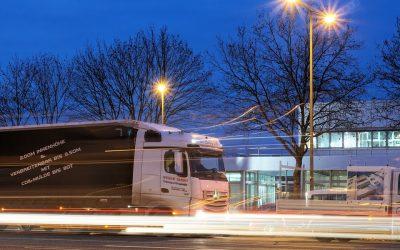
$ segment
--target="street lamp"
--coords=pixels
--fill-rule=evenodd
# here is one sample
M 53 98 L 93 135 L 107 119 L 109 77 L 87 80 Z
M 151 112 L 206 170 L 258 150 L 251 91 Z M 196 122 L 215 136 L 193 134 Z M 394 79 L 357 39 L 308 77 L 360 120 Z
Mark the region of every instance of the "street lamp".
M 156 82 L 155 87 L 155 91 L 160 95 L 161 99 L 161 123 L 164 124 L 165 124 L 165 95 L 168 91 L 168 81 L 164 80 L 159 80 L 161 81 Z
M 334 13 L 324 13 L 323 19 L 325 24 L 331 25 L 335 23 L 337 20 L 337 15 Z
M 291 9 L 296 8 L 303 8 L 308 12 L 309 16 L 309 103 L 310 133 L 310 147 L 309 151 L 310 163 L 310 190 L 312 191 L 314 188 L 314 101 L 313 70 L 313 39 L 314 19 L 318 19 L 322 25 L 326 28 L 332 28 L 336 26 L 338 22 L 338 16 L 336 12 L 330 11 L 322 11 L 314 9 L 314 8 L 301 0 L 283 0 L 283 3 L 287 9 L 289 6 Z
M 299 2 L 299 0 L 287 0 L 288 5 L 292 5 L 293 6 L 298 4 Z
M 338 17 L 338 14 L 334 12 L 323 12 L 322 14 L 321 12 L 320 18 L 322 25 L 326 28 L 330 29 L 336 26 L 340 21 Z

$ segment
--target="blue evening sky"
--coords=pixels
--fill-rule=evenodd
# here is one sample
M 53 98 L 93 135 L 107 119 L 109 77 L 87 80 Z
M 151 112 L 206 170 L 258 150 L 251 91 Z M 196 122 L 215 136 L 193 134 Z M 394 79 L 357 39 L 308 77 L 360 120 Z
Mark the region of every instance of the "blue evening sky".
M 6 63 L 13 55 L 28 56 L 42 52 L 49 52 L 64 56 L 70 56 L 87 44 L 99 40 L 111 41 L 116 38 L 123 39 L 150 25 L 157 27 L 166 25 L 171 32 L 179 34 L 197 51 L 214 50 L 217 36 L 225 36 L 233 33 L 238 25 L 252 23 L 258 11 L 265 10 L 272 11 L 271 0 L 123 0 L 2 0 L 0 11 L 0 64 Z M 358 27 L 358 38 L 364 41 L 364 47 L 360 57 L 364 63 L 368 64 L 374 57 L 377 44 L 393 34 L 396 16 L 400 14 L 400 0 L 337 0 L 339 6 L 346 6 L 347 18 Z

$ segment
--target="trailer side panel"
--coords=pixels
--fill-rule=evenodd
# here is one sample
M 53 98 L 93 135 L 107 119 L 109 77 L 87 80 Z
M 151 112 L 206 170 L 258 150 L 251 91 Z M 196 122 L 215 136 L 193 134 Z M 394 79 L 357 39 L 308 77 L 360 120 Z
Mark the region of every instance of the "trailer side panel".
M 131 203 L 134 154 L 137 130 L 126 125 L 102 125 L 86 127 L 82 126 L 76 127 L 36 129 L 17 131 L 6 131 L 0 132 L 0 206 L 4 208 L 55 208 L 59 207 L 72 208 L 125 208 Z

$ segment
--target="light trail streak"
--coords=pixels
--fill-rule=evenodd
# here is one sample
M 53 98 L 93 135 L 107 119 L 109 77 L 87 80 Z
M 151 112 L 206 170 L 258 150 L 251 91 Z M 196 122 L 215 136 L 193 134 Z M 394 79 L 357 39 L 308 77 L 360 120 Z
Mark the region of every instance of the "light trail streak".
M 260 139 L 271 138 L 277 138 L 274 136 L 251 136 L 249 135 L 266 134 L 270 134 L 270 132 L 265 130 L 263 131 L 257 132 L 253 132 L 248 134 L 234 135 L 235 134 L 224 136 L 218 137 L 219 140 L 231 139 L 234 140 L 246 139 L 250 138 L 253 139 L 257 139 L 262 138 Z M 287 137 L 289 138 L 302 136 L 299 134 L 292 134 L 294 135 L 286 136 L 282 135 L 281 137 L 283 138 Z M 280 129 L 274 129 L 274 131 L 283 131 Z
M 252 236 L 288 236 L 311 237 L 349 238 L 357 239 L 361 238 L 391 240 L 400 240 L 400 217 L 339 216 L 274 214 L 211 214 L 201 213 L 197 216 L 192 217 L 180 216 L 173 217 L 161 216 L 140 216 L 118 215 L 81 215 L 59 214 L 38 214 L 0 213 L 0 224 L 7 225 L 31 225 L 55 228 L 108 228 L 122 228 L 121 234 L 173 234 L 194 235 L 198 234 L 217 235 Z
M 258 119 L 254 117 L 239 121 L 238 120 L 244 117 L 248 114 L 255 110 L 260 106 L 257 105 L 252 107 L 246 111 L 242 114 L 228 121 L 224 122 L 215 125 L 204 127 L 194 128 L 186 129 L 192 131 L 208 129 L 224 126 L 230 126 L 238 124 L 243 123 L 249 122 Z M 302 105 L 304 105 L 304 103 L 302 103 L 295 106 L 291 109 L 282 115 L 272 120 L 270 120 L 264 124 L 257 125 L 252 128 L 254 128 L 271 125 L 275 123 L 277 121 L 289 115 Z
M 231 135 L 218 137 L 219 140 L 232 140 L 251 139 L 268 139 L 270 138 L 275 139 L 276 137 L 271 135 L 267 136 L 251 136 L 249 135 L 266 134 L 270 134 L 270 132 L 265 130 L 265 131 L 250 133 L 247 135 L 241 134 L 243 135 Z M 302 135 L 300 134 L 295 134 L 291 135 L 281 135 L 280 137 L 284 138 L 288 138 L 299 137 Z M 281 129 L 276 129 L 273 131 L 277 131 Z M 307 134 L 304 135 L 307 136 Z
M 223 126 L 232 125 L 250 121 L 255 119 L 256 118 L 252 118 L 241 121 L 237 121 L 240 119 L 250 113 L 257 108 L 259 107 L 257 105 L 250 108 L 242 114 L 232 119 L 215 125 L 203 127 L 195 128 L 186 129 L 192 131 L 208 129 Z
M 234 203 L 229 206 L 234 209 L 235 209 L 241 206 L 241 205 L 250 204 L 252 202 L 258 201 L 261 198 L 257 196 L 255 197 L 251 197 L 247 199 Z
M 255 128 L 265 126 L 271 125 L 275 123 L 277 121 L 289 115 L 293 112 L 298 108 L 303 105 L 305 104 L 303 103 L 299 103 L 301 104 L 298 104 L 288 111 L 282 115 L 272 120 L 269 120 L 267 123 L 254 126 L 253 128 Z
M 302 103 L 295 106 L 291 109 L 282 115 L 272 120 L 270 120 L 266 123 L 261 124 L 254 126 L 253 125 L 253 129 L 258 128 L 256 127 L 268 126 L 273 124 L 277 121 L 289 115 L 293 112 L 299 107 L 305 104 L 303 103 Z M 254 118 L 249 118 L 249 119 L 235 123 L 227 124 L 229 125 L 233 125 L 239 123 L 246 122 L 256 119 Z M 220 137 L 217 139 L 221 140 L 224 138 L 229 138 L 229 136 L 227 137 Z M 264 133 L 269 131 L 263 131 L 260 133 Z M 279 137 L 283 138 L 287 136 L 279 136 Z M 272 136 L 272 138 L 276 138 L 276 136 Z M 288 137 L 294 137 L 295 135 L 291 136 Z M 218 125 L 216 126 L 220 126 L 222 125 Z M 306 136 L 308 135 L 304 135 L 302 136 Z M 252 133 L 255 134 L 257 133 Z

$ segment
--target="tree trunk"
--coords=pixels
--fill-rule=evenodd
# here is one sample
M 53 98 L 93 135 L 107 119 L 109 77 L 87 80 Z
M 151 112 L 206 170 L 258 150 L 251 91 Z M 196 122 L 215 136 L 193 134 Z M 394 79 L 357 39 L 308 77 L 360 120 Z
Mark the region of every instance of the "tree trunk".
M 302 167 L 302 163 L 303 157 L 295 157 L 296 163 L 296 167 L 293 174 L 293 182 L 294 186 L 293 188 L 293 192 L 291 196 L 292 199 L 299 199 L 302 197 L 301 182 Z

